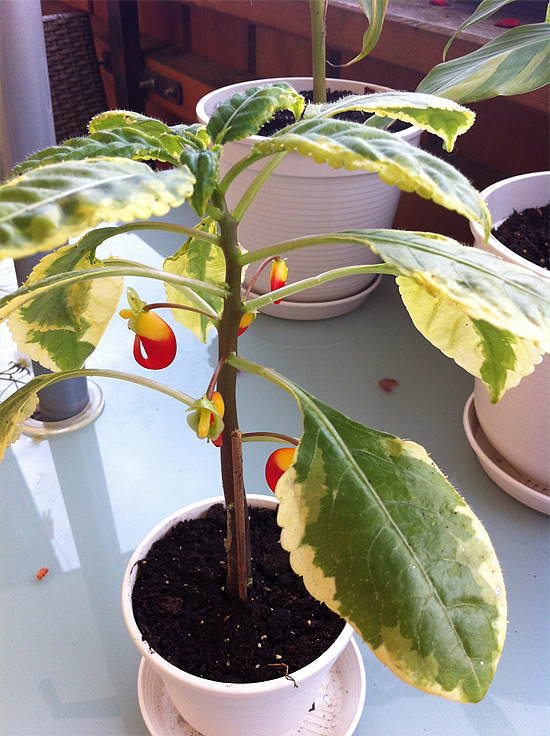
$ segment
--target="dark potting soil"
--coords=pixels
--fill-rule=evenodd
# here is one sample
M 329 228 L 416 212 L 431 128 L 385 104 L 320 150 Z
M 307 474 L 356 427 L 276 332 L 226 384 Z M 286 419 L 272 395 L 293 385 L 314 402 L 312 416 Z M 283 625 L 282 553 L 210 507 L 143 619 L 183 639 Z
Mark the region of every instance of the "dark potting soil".
M 228 598 L 224 590 L 226 568 L 224 542 L 226 534 L 225 508 L 220 504 L 211 508 L 205 518 L 180 522 L 163 538 L 154 544 L 145 559 L 140 562 L 133 594 L 133 608 L 136 622 L 149 646 L 174 665 L 192 674 L 211 680 L 240 683 L 270 680 L 292 672 L 310 663 L 330 645 L 342 630 L 344 623 L 340 617 L 310 596 L 301 579 L 290 569 L 289 556 L 279 543 L 280 533 L 274 510 L 250 508 L 250 518 L 253 584 L 249 591 L 249 605 Z
M 539 208 L 528 208 L 519 212 L 515 210 L 498 228 L 494 228 L 492 233 L 498 240 L 515 253 L 525 258 L 531 262 L 546 269 L 550 269 L 549 227 L 549 204 Z
M 259 130 L 258 135 L 265 136 L 270 136 L 287 126 L 296 122 L 293 113 L 289 110 L 280 110 Z M 350 111 L 333 116 L 333 119 L 338 119 L 362 124 L 373 114 L 360 111 Z M 343 90 L 333 91 L 327 88 L 327 103 L 335 102 L 353 93 L 349 90 Z M 392 132 L 397 132 L 410 126 L 409 124 L 396 120 L 391 127 Z M 313 102 L 313 90 L 298 91 L 306 100 L 307 104 Z

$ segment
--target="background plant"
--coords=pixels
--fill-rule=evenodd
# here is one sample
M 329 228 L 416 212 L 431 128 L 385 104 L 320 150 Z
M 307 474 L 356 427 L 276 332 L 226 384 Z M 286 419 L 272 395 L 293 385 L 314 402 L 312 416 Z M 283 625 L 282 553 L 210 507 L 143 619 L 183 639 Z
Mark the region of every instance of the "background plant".
M 303 120 L 260 142 L 219 181 L 218 165 L 224 144 L 257 132 L 277 109 L 291 109 L 298 120 L 305 102 L 288 84 L 248 88 L 219 107 L 207 125 L 173 126 L 133 113 L 115 110 L 92 119 L 89 135 L 40 152 L 20 164 L 0 187 L 0 255 L 17 257 L 52 248 L 21 288 L 0 300 L 0 319 L 7 319 L 20 349 L 55 373 L 35 378 L 0 404 L 1 451 L 21 432 L 21 422 L 33 412 L 37 390 L 67 377 L 96 375 L 134 381 L 173 396 L 189 410 L 190 424 L 200 437 L 218 441 L 221 424 L 221 475 L 228 513 L 228 592 L 246 599 L 249 573 L 246 500 L 242 480 L 242 440 L 274 439 L 268 429 L 240 434 L 235 383 L 238 370 L 256 373 L 292 395 L 303 414 L 303 432 L 291 465 L 277 483 L 282 542 L 310 591 L 349 621 L 374 651 L 398 676 L 422 689 L 456 700 L 479 700 L 488 688 L 504 643 L 507 607 L 502 576 L 491 542 L 479 521 L 420 446 L 348 419 L 272 369 L 247 361 L 238 351 L 239 336 L 261 307 L 333 278 L 367 272 L 395 275 L 403 300 L 417 328 L 436 346 L 487 384 L 494 401 L 532 370 L 548 347 L 550 299 L 547 285 L 529 272 L 438 234 L 384 230 L 358 230 L 309 236 L 248 253 L 238 239 L 238 226 L 259 188 L 282 157 L 292 150 L 329 166 L 375 171 L 387 182 L 419 194 L 482 224 L 487 237 L 491 227 L 486 207 L 468 181 L 451 166 L 378 129 L 332 119 L 343 105 L 416 124 L 442 137 L 448 150 L 473 121 L 473 113 L 451 101 L 424 94 L 388 93 L 355 97 L 334 105 L 308 108 Z M 197 398 L 151 380 L 110 370 L 81 369 L 118 307 L 124 275 L 163 281 L 174 318 L 204 342 L 213 327 L 218 333 L 219 364 L 213 376 L 205 378 L 205 393 Z M 356 242 L 377 252 L 383 263 L 330 271 L 251 299 L 240 290 L 244 271 L 300 247 Z M 164 229 L 181 234 L 183 246 L 158 270 L 134 262 L 96 256 L 97 247 L 116 234 L 147 229 Z M 147 314 L 153 310 L 130 291 L 128 310 L 123 311 L 149 359 L 160 339 Z M 258 159 L 269 161 L 232 212 L 224 197 L 236 177 Z M 195 228 L 135 220 L 163 214 L 187 201 L 202 220 Z M 155 171 L 149 161 L 171 164 L 171 168 Z M 128 224 L 102 226 L 117 219 Z M 75 244 L 64 245 L 68 238 L 80 237 Z
M 454 39 L 463 31 L 490 17 L 501 8 L 518 0 L 482 0 L 476 9 L 451 38 L 443 51 L 443 62 L 432 69 L 417 87 L 417 91 L 439 95 L 459 103 L 466 104 L 491 98 L 500 95 L 516 95 L 537 89 L 550 83 L 550 3 L 546 9 L 545 22 L 525 25 L 509 29 L 480 48 L 462 57 L 449 61 L 444 60 Z M 314 103 L 326 103 L 326 16 L 329 0 L 309 0 L 311 21 L 313 86 Z M 366 57 L 375 47 L 382 31 L 389 0 L 357 0 L 368 21 L 368 27 L 364 35 L 362 47 L 356 57 L 342 65 L 348 66 Z

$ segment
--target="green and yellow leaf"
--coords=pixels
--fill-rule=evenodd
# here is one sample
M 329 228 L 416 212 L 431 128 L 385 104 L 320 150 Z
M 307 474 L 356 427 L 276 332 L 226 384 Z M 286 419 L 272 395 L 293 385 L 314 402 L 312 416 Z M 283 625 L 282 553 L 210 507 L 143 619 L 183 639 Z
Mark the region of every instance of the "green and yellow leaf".
M 200 217 L 204 216 L 206 206 L 219 179 L 219 162 L 222 150 L 222 146 L 214 145 L 210 149 L 199 151 L 189 148 L 182 152 L 181 157 L 181 163 L 185 164 L 193 174 L 195 176 L 196 182 L 193 194 L 190 199 L 190 203 L 193 209 Z
M 464 176 L 444 161 L 408 144 L 390 133 L 353 123 L 330 119 L 309 119 L 295 124 L 267 139 L 256 143 L 252 152 L 269 156 L 280 151 L 295 151 L 304 156 L 308 156 L 318 163 L 326 163 L 333 168 L 360 169 L 376 172 L 385 183 L 398 186 L 401 190 L 416 193 L 481 224 L 488 237 L 490 230 L 490 217 L 485 204 L 478 193 Z
M 291 110 L 298 121 L 304 109 L 304 98 L 300 95 L 286 82 L 279 82 L 275 84 L 251 87 L 221 103 L 213 113 L 208 123 L 207 130 L 212 140 L 219 144 L 238 140 L 257 133 L 264 124 L 269 121 L 276 111 L 283 109 Z
M 505 329 L 498 329 L 486 321 L 471 319 L 463 306 L 449 301 L 441 294 L 436 296 L 411 278 L 401 277 L 397 280 L 404 303 L 417 329 L 433 344 L 471 374 L 483 380 L 486 385 L 493 403 L 497 403 L 507 390 L 516 386 L 523 377 L 531 373 L 542 357 L 544 351 L 529 340 L 523 339 Z
M 444 62 L 434 67 L 416 89 L 421 92 L 444 96 L 459 103 L 468 103 L 491 98 L 500 95 L 515 95 L 535 90 L 550 83 L 550 22 L 520 26 L 509 30 L 474 52 L 453 60 Z
M 354 110 L 359 110 L 385 118 L 398 119 L 419 127 L 442 138 L 448 151 L 452 150 L 457 136 L 467 131 L 474 123 L 475 115 L 472 111 L 449 100 L 432 95 L 404 92 L 387 92 L 362 95 L 351 95 L 336 102 L 324 105 L 308 105 L 303 118 L 331 117 L 337 114 Z
M 166 272 L 195 279 L 216 285 L 224 282 L 226 265 L 223 252 L 219 246 L 207 243 L 194 238 L 189 238 L 181 248 L 172 256 L 166 259 L 163 268 Z M 206 342 L 209 331 L 215 322 L 202 314 L 174 308 L 172 312 L 175 319 L 193 332 L 201 341 Z M 196 300 L 200 297 L 189 289 L 185 290 L 166 284 L 167 301 L 190 307 L 200 308 L 202 304 Z M 224 302 L 223 298 L 203 293 L 202 298 L 221 317 Z M 212 233 L 216 232 L 216 222 L 207 219 L 198 229 Z
M 54 371 L 75 369 L 81 366 L 97 345 L 117 307 L 121 295 L 123 278 L 106 278 L 82 282 L 49 290 L 38 295 L 11 314 L 8 323 L 13 336 L 20 350 L 28 354 L 31 359 Z M 86 247 L 77 244 L 65 246 L 44 257 L 31 274 L 26 284 L 37 283 L 43 279 L 57 274 L 88 269 L 96 269 L 103 264 L 91 255 Z
M 179 206 L 193 194 L 195 178 L 185 166 L 155 173 L 147 164 L 126 159 L 100 159 L 69 161 L 42 166 L 3 183 L 0 187 L 0 258 L 11 256 L 17 258 L 37 252 L 50 250 L 64 244 L 69 238 L 76 237 L 104 221 L 110 222 L 118 220 L 125 222 L 148 218 L 152 215 L 163 216 L 172 207 Z
M 363 10 L 369 22 L 368 28 L 363 37 L 362 48 L 359 54 L 354 59 L 341 66 L 349 66 L 366 57 L 375 46 L 378 41 L 383 26 L 388 0 L 358 0 L 359 4 Z
M 462 702 L 478 702 L 484 695 L 494 674 L 504 642 L 506 627 L 506 597 L 501 570 L 494 550 L 482 524 L 419 445 L 364 426 L 329 407 L 277 373 L 239 358 L 230 358 L 233 367 L 259 374 L 288 391 L 297 400 L 303 415 L 303 432 L 292 467 L 280 478 L 275 492 L 280 501 L 277 521 L 282 527 L 281 543 L 290 553 L 292 568 L 302 576 L 309 591 L 350 622 L 374 653 L 400 678 L 422 690 Z

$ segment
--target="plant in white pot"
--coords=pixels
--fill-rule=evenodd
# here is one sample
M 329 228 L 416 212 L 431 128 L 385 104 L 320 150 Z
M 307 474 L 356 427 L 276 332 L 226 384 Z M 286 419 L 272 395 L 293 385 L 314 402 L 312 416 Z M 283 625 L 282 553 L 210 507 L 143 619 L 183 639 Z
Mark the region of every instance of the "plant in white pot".
M 344 228 L 391 228 L 401 194 L 366 167 L 359 169 L 318 167 L 296 152 L 288 152 L 279 160 L 271 159 L 267 165 L 271 175 L 257 195 L 241 225 L 240 236 L 243 246 L 250 250 L 258 249 L 299 236 Z M 496 96 L 526 92 L 548 83 L 550 63 L 550 23 L 511 29 L 473 53 L 435 67 L 417 89 L 449 98 L 464 104 Z M 325 43 L 327 0 L 310 0 L 313 78 L 276 78 L 248 81 L 217 89 L 203 97 L 197 105 L 198 121 L 206 125 L 216 107 L 235 94 L 260 85 L 286 81 L 299 92 L 312 90 L 314 103 L 325 103 L 327 86 L 334 95 L 343 91 L 360 96 L 389 89 L 353 80 L 326 78 L 326 52 Z M 319 285 L 314 289 L 294 295 L 278 309 L 269 304 L 262 310 L 269 314 L 290 319 L 319 319 L 336 316 L 352 310 L 361 304 L 378 284 L 380 278 L 371 274 L 361 274 Z M 321 270 L 376 262 L 380 258 L 352 243 L 329 243 L 311 250 L 285 254 L 291 267 L 291 282 L 313 276 Z M 360 53 L 347 66 L 366 57 L 378 43 L 389 1 L 362 0 L 359 4 L 368 19 L 368 26 Z M 222 175 L 228 172 L 262 137 L 253 135 L 226 145 L 220 164 Z M 241 175 L 228 195 L 228 205 L 234 209 L 265 164 L 258 160 Z M 484 19 L 512 0 L 484 0 L 455 35 Z M 420 144 L 421 128 L 409 126 L 392 134 L 416 146 Z M 395 128 L 395 119 L 374 116 L 366 125 Z M 253 294 L 258 295 L 270 290 L 267 275 L 262 275 L 254 284 Z M 350 113 L 350 98 L 342 103 L 342 113 Z M 532 71 L 527 75 L 523 73 L 526 66 Z M 278 216 L 280 210 L 285 212 L 285 219 Z
M 476 378 L 473 399 L 469 400 L 465 412 L 465 425 L 468 436 L 488 474 L 507 492 L 538 510 L 550 513 L 550 362 L 547 355 L 514 391 L 509 391 L 500 403 L 493 404 L 488 393 L 480 380 Z M 490 211 L 496 229 L 514 213 L 546 206 L 550 200 L 550 171 L 543 171 L 512 177 L 492 184 L 481 193 Z M 485 244 L 484 236 L 476 224 L 471 224 L 476 246 L 487 250 L 513 263 L 519 264 L 537 274 L 540 278 L 550 282 L 550 271 L 511 249 L 501 242 L 494 233 Z M 475 437 L 475 427 L 478 420 L 483 436 Z M 547 230 L 550 225 L 544 220 Z
M 110 377 L 139 383 L 170 395 L 186 407 L 189 425 L 199 437 L 220 445 L 221 478 L 227 513 L 225 595 L 246 607 L 250 585 L 250 529 L 241 469 L 243 441 L 279 440 L 289 443 L 268 458 L 269 477 L 278 499 L 281 542 L 312 595 L 350 623 L 384 663 L 401 678 L 424 691 L 460 701 L 480 701 L 491 682 L 504 641 L 507 616 L 504 585 L 496 555 L 480 522 L 419 445 L 354 422 L 272 369 L 246 360 L 239 352 L 239 337 L 252 323 L 258 309 L 326 281 L 363 272 L 395 275 L 406 307 L 422 330 L 429 323 L 431 341 L 476 376 L 484 375 L 493 393 L 500 397 L 501 353 L 491 350 L 496 340 L 511 353 L 504 370 L 520 375 L 530 371 L 520 358 L 527 351 L 535 363 L 548 348 L 549 300 L 548 283 L 520 267 L 437 234 L 388 230 L 347 230 L 298 238 L 248 253 L 239 243 L 240 222 L 264 178 L 263 172 L 232 212 L 225 199 L 234 182 L 254 161 L 294 149 L 321 165 L 375 168 L 381 177 L 479 222 L 488 238 L 491 223 L 484 203 L 468 181 L 452 167 L 384 131 L 331 118 L 340 105 L 315 108 L 303 120 L 256 144 L 252 152 L 220 179 L 218 165 L 225 144 L 253 134 L 279 109 L 292 109 L 298 119 L 305 102 L 288 84 L 281 83 L 238 95 L 214 113 L 208 125 L 172 126 L 131 112 L 110 111 L 91 120 L 90 135 L 35 154 L 16 168 L 0 187 L 0 255 L 15 257 L 55 248 L 40 262 L 25 285 L 0 300 L 0 319 L 7 319 L 20 349 L 55 373 L 35 378 L 0 404 L 1 449 L 16 438 L 42 387 L 77 375 Z M 127 290 L 128 306 L 120 312 L 134 332 L 134 356 L 142 366 L 161 370 L 177 356 L 174 332 L 155 312 L 163 307 L 172 310 L 174 318 L 204 342 L 210 329 L 217 331 L 219 362 L 212 376 L 204 376 L 204 394 L 198 398 L 146 378 L 109 370 L 81 369 L 118 308 L 124 276 L 137 276 L 165 283 L 166 301 L 146 305 L 134 290 Z M 202 721 L 217 707 L 201 701 L 200 714 L 183 714 L 207 736 L 240 733 L 245 718 L 253 734 L 279 734 L 302 717 L 306 666 L 284 677 L 266 683 L 211 683 L 210 691 L 233 692 L 246 711 L 225 701 L 221 725 Z M 294 397 L 303 416 L 303 432 L 297 444 L 263 427 L 239 429 L 236 387 L 238 371 L 258 375 Z M 470 125 L 474 116 L 464 107 L 430 95 L 385 93 L 354 99 L 354 106 L 410 121 L 441 135 L 451 148 L 456 134 Z M 382 263 L 338 269 L 298 283 L 285 285 L 286 266 L 278 254 L 316 246 L 324 242 L 356 243 L 379 254 Z M 117 234 L 156 228 L 181 234 L 182 246 L 160 269 L 99 254 L 98 247 Z M 204 679 L 178 670 L 157 653 L 151 656 L 175 701 L 186 711 L 190 686 L 206 689 Z M 142 220 L 161 214 L 188 201 L 202 221 L 194 228 Z M 254 299 L 241 287 L 245 268 L 256 274 L 268 267 L 272 290 Z M 272 691 L 283 692 L 287 702 L 273 719 Z M 153 160 L 173 165 L 156 172 L 146 162 Z M 182 380 L 195 369 L 182 361 Z M 196 439 L 182 436 L 182 453 Z M 260 702 L 248 699 L 262 689 Z M 103 226 L 118 219 L 129 224 Z

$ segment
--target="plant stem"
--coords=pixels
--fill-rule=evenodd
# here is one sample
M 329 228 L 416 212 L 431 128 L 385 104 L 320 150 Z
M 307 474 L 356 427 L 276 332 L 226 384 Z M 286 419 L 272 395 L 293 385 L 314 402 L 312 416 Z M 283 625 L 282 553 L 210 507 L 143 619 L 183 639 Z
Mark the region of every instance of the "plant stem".
M 268 442 L 278 442 L 282 441 L 292 445 L 297 446 L 299 441 L 291 436 L 279 433 L 265 431 L 267 432 L 252 432 L 244 433 L 240 436 L 243 442 L 265 441 Z
M 241 221 L 248 208 L 252 203 L 258 192 L 269 177 L 286 156 L 288 152 L 285 151 L 272 155 L 259 173 L 254 179 L 233 211 L 233 216 L 237 222 Z
M 328 0 L 309 0 L 311 29 L 312 51 L 313 98 L 313 103 L 326 103 L 326 16 Z
M 225 408 L 221 452 L 221 471 L 227 518 L 227 567 L 226 590 L 229 595 L 245 600 L 251 574 L 250 541 L 248 526 L 248 514 L 242 472 L 238 467 L 242 464 L 241 445 L 236 400 L 236 369 L 225 360 L 228 355 L 237 353 L 238 333 L 241 319 L 244 312 L 241 297 L 242 266 L 239 261 L 240 250 L 237 239 L 237 223 L 230 214 L 223 194 L 218 190 L 212 194 L 213 203 L 222 213 L 219 223 L 220 233 L 220 246 L 224 252 L 226 263 L 226 282 L 229 287 L 221 320 L 218 329 L 218 358 L 222 363 L 217 382 L 218 390 L 223 397 Z

